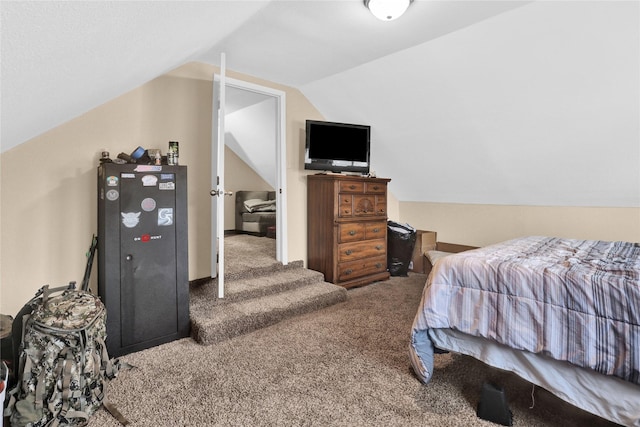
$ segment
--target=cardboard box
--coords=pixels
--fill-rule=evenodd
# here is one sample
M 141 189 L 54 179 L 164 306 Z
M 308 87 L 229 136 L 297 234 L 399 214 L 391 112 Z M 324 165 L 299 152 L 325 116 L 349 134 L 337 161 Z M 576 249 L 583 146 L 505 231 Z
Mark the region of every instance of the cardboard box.
M 437 242 L 434 247 L 427 250 L 436 250 L 442 252 L 452 253 L 456 253 L 463 252 L 469 250 L 477 249 L 478 247 L 474 246 L 455 244 L 443 242 Z M 424 273 L 428 275 L 431 271 L 432 265 L 430 261 L 426 255 L 426 249 L 423 253 Z
M 414 250 L 412 254 L 412 261 L 410 271 L 420 273 L 425 273 L 426 269 L 426 258 L 423 256 L 426 251 L 436 249 L 437 241 L 437 233 L 434 231 L 416 230 L 416 240 Z

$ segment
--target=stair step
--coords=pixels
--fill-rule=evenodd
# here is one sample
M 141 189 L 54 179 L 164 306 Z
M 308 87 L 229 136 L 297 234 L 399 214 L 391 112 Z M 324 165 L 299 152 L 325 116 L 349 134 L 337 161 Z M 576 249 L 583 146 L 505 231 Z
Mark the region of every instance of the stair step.
M 202 344 L 212 344 L 254 331 L 261 328 L 275 324 L 284 319 L 320 309 L 347 300 L 347 292 L 344 288 L 322 281 L 317 283 L 291 289 L 274 294 L 270 294 L 248 300 L 242 300 L 223 305 L 192 307 L 191 312 L 192 336 L 196 341 Z
M 255 277 L 240 281 L 234 282 L 232 286 L 227 287 L 224 298 L 217 301 L 218 304 L 224 304 L 230 302 L 265 296 L 271 294 L 277 293 L 320 282 L 324 282 L 324 278 L 323 274 L 315 271 L 301 268 L 278 271 L 267 276 Z
M 191 291 L 190 310 L 197 310 L 199 305 L 222 305 L 232 303 L 236 301 L 260 297 L 320 282 L 324 282 L 324 278 L 323 274 L 315 271 L 302 268 L 290 268 L 277 271 L 267 275 L 253 277 L 246 279 L 230 282 L 226 281 L 225 292 L 224 298 L 219 299 L 217 296 L 217 288 L 214 281 L 197 287 L 192 287 Z
M 279 271 L 303 268 L 303 261 L 299 260 L 290 262 L 285 265 L 277 261 L 273 260 L 267 263 L 262 263 L 258 265 L 245 265 L 234 260 L 235 268 L 227 268 L 225 271 L 225 281 L 229 282 L 247 279 L 253 277 L 268 275 Z M 249 262 L 246 259 L 245 262 Z

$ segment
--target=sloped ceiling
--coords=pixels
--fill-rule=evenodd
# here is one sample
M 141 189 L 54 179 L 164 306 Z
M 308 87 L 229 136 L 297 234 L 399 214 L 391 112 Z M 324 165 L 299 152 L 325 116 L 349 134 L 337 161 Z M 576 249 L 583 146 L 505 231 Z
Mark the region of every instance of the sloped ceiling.
M 379 175 L 393 178 L 391 189 L 400 200 L 464 203 L 554 206 L 640 206 L 640 2 L 552 2 L 540 1 L 512 10 L 438 38 L 303 86 L 303 93 L 331 120 L 372 123 L 372 162 Z
M 392 177 L 391 190 L 402 201 L 557 205 L 640 206 L 640 166 L 638 92 L 638 2 L 423 1 L 415 0 L 404 17 L 388 23 L 373 19 L 360 0 L 326 1 L 290 1 L 132 2 L 0 2 L 2 47 L 2 148 L 3 152 L 189 61 L 218 64 L 220 52 L 226 52 L 229 69 L 299 88 L 328 120 L 363 123 L 372 125 L 372 162 L 379 175 Z

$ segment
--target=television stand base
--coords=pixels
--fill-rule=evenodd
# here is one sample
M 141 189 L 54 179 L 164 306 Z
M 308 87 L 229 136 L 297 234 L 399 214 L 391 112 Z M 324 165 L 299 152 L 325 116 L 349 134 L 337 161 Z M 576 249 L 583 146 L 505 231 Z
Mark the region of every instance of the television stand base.
M 327 175 L 346 176 L 367 177 L 373 177 L 369 174 L 365 174 L 357 172 L 340 172 L 322 171 L 324 172 L 319 172 L 314 175 Z

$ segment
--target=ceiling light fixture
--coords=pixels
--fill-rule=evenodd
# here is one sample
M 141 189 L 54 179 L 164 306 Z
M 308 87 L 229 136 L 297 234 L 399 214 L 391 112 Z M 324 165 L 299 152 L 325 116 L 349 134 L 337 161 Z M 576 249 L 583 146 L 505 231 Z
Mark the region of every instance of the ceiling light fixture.
M 402 15 L 413 1 L 414 0 L 364 0 L 365 5 L 377 19 L 388 21 L 396 19 Z

